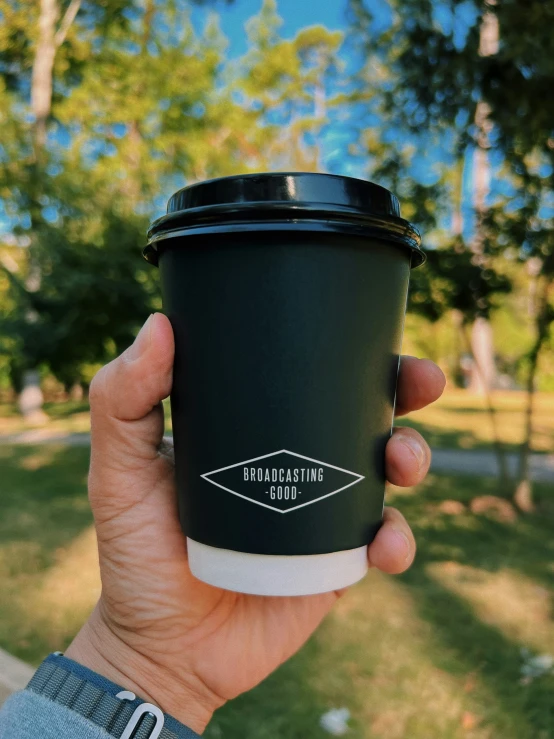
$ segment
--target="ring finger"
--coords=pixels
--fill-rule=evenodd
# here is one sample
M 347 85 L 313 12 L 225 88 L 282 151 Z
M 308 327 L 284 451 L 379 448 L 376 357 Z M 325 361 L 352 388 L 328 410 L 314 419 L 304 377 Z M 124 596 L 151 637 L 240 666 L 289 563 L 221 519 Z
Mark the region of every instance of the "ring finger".
M 413 429 L 406 427 L 398 427 L 393 429 L 393 434 L 387 444 L 385 457 L 386 463 L 386 472 L 387 480 L 396 486 L 408 487 L 417 484 L 423 480 L 428 471 L 431 461 L 431 451 L 428 445 L 421 435 Z

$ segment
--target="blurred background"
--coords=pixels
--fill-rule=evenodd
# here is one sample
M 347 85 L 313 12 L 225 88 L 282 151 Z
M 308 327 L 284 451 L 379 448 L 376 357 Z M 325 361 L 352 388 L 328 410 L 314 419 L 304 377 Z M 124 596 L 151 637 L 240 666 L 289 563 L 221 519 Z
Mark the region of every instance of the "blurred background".
M 327 0 L 317 3 L 298 0 L 74 0 L 0 1 L 0 647 L 31 664 L 69 643 L 99 594 L 94 536 L 86 495 L 89 430 L 87 388 L 95 371 L 129 344 L 148 313 L 161 308 L 158 273 L 140 258 L 148 222 L 163 213 L 167 197 L 179 186 L 216 176 L 270 170 L 322 171 L 370 179 L 391 188 L 400 198 L 403 216 L 420 226 L 429 258 L 426 267 L 414 270 L 404 352 L 435 359 L 449 377 L 442 401 L 402 421 L 423 431 L 435 451 L 432 474 L 418 490 L 390 488 L 388 500 L 403 509 L 418 537 L 419 553 L 412 571 L 396 579 L 373 573 L 344 599 L 302 651 L 255 690 L 219 711 L 206 733 L 207 738 L 304 739 L 344 734 L 352 738 L 423 739 L 547 739 L 554 736 L 554 634 L 552 611 L 554 559 L 554 3 L 550 0 Z

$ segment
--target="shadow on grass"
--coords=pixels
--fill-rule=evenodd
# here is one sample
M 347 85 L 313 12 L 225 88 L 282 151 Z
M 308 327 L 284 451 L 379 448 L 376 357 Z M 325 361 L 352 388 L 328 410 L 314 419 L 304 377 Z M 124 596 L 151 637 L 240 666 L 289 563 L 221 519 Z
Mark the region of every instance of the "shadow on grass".
M 554 676 L 544 676 L 524 686 L 520 684 L 521 646 L 508 638 L 497 628 L 482 621 L 465 598 L 456 594 L 429 575 L 430 566 L 436 563 L 453 562 L 490 572 L 508 568 L 519 572 L 548 588 L 552 587 L 552 564 L 554 560 L 553 515 L 548 505 L 554 493 L 551 486 L 537 486 L 537 495 L 543 510 L 541 514 L 520 518 L 515 524 L 503 523 L 469 513 L 453 516 L 441 515 L 434 505 L 449 497 L 467 503 L 475 495 L 493 493 L 495 481 L 487 478 L 452 478 L 434 475 L 423 487 L 419 497 L 413 496 L 399 497 L 398 502 L 411 524 L 418 542 L 418 554 L 415 566 L 399 580 L 412 592 L 419 616 L 431 625 L 436 642 L 432 657 L 437 666 L 452 674 L 477 673 L 494 701 L 488 708 L 498 736 L 515 736 L 527 739 L 550 739 L 554 734 Z
M 418 567 L 434 561 L 453 561 L 491 571 L 507 568 L 516 570 L 548 587 L 552 587 L 552 564 L 554 560 L 554 485 L 535 483 L 534 488 L 538 509 L 535 515 L 520 515 L 515 524 L 503 523 L 483 515 L 474 515 L 469 512 L 456 516 L 442 515 L 437 508 L 440 502 L 447 499 L 453 499 L 468 505 L 475 496 L 498 494 L 497 482 L 495 478 L 439 475 L 430 475 L 414 496 L 400 496 L 395 500 L 412 525 L 418 541 Z
M 496 736 L 514 736 L 520 739 L 551 739 L 554 728 L 554 678 L 544 676 L 527 685 L 520 685 L 521 658 L 518 646 L 508 639 L 496 628 L 481 621 L 466 600 L 443 587 L 433 579 L 426 576 L 421 566 L 403 579 L 410 589 L 418 606 L 418 615 L 433 626 L 434 643 L 441 645 L 433 650 L 432 659 L 437 666 L 450 674 L 462 676 L 476 673 L 485 687 L 490 703 L 480 697 L 485 722 L 494 726 Z
M 456 449 L 490 451 L 494 451 L 494 447 L 492 443 L 485 441 L 470 430 L 466 429 L 455 429 L 447 430 L 441 427 L 426 423 L 421 422 L 409 416 L 399 418 L 395 424 L 397 426 L 408 426 L 420 432 L 432 448 L 443 449 Z M 503 442 L 503 447 L 506 452 L 516 452 L 519 448 L 518 444 Z M 456 409 L 456 413 L 475 413 L 470 409 Z M 482 423 L 488 423 L 483 419 Z
M 408 426 L 417 430 L 423 435 L 432 448 L 454 450 L 454 449 L 486 451 L 495 452 L 493 441 L 485 440 L 479 436 L 471 429 L 448 428 L 421 421 L 411 416 L 397 418 L 395 426 Z M 533 442 L 533 454 L 544 454 L 551 453 L 554 448 L 554 435 L 550 429 L 542 426 L 539 422 L 535 422 L 535 435 L 540 437 L 537 443 Z M 518 443 L 506 441 L 502 436 L 501 430 L 502 448 L 505 453 L 519 453 L 522 446 Z M 477 417 L 474 422 L 476 427 L 488 428 L 489 421 L 484 414 L 482 418 Z M 456 416 L 471 415 L 476 413 L 473 409 L 456 408 L 455 412 Z M 502 419 L 498 422 L 502 425 Z
M 70 603 L 62 597 L 57 601 L 41 590 L 56 571 L 67 552 L 75 548 L 91 525 L 92 518 L 86 494 L 89 448 L 54 445 L 34 446 L 0 445 L 0 599 L 0 646 L 35 665 L 50 651 L 64 647 L 80 625 L 80 619 L 86 611 L 76 600 Z M 51 590 L 74 594 L 87 593 L 90 589 L 88 578 L 92 567 L 86 566 L 87 571 L 70 569 L 60 575 L 65 582 L 54 581 Z
M 46 569 L 52 564 L 55 551 L 73 540 L 91 523 L 92 518 L 86 494 L 89 448 L 52 445 L 40 446 L 0 445 L 1 493 L 0 546 L 15 542 L 28 542 L 33 544 L 35 549 L 34 569 Z
M 437 505 L 448 497 L 466 503 L 477 494 L 495 494 L 496 481 L 486 478 L 468 478 L 433 475 L 416 495 L 397 495 L 395 501 L 410 520 L 418 539 L 419 554 L 414 568 L 398 581 L 412 595 L 418 617 L 430 625 L 429 658 L 440 669 L 459 678 L 476 672 L 485 694 L 476 697 L 485 725 L 491 725 L 491 736 L 524 739 L 550 739 L 554 734 L 554 677 L 543 677 L 526 686 L 519 685 L 521 660 L 518 645 L 493 625 L 484 624 L 467 600 L 448 589 L 429 574 L 430 565 L 451 561 L 490 572 L 509 568 L 520 572 L 544 587 L 552 585 L 552 562 L 554 558 L 553 509 L 547 505 L 554 498 L 552 486 L 536 485 L 542 505 L 542 515 L 520 518 L 515 524 L 505 524 L 468 513 L 453 517 L 438 513 Z M 0 564 L 9 568 L 3 574 L 9 581 L 13 573 L 25 578 L 49 569 L 55 561 L 56 550 L 75 540 L 92 521 L 86 497 L 87 447 L 47 446 L 0 446 L 0 554 L 9 554 Z M 326 735 L 318 726 L 320 715 L 333 706 L 350 705 L 360 697 L 369 702 L 373 700 L 365 678 L 355 688 L 348 685 L 346 660 L 360 661 L 359 650 L 371 650 L 376 635 L 369 635 L 367 643 L 355 644 L 356 653 L 347 657 L 347 636 L 327 655 L 325 642 L 314 636 L 296 656 L 254 690 L 220 709 L 205 734 L 206 739 L 320 739 Z M 29 643 L 17 648 L 20 656 L 35 661 L 46 647 L 31 615 L 22 632 Z M 354 739 L 373 736 L 369 727 L 353 726 L 348 735 Z M 323 691 L 313 678 L 322 673 L 330 677 Z M 15 603 L 8 620 L 15 625 L 17 615 Z M 8 639 L 15 637 L 6 630 L 2 640 L 9 647 Z M 366 605 L 371 612 L 371 588 Z M 29 555 L 22 556 L 28 543 Z
M 397 502 L 413 525 L 419 544 L 419 554 L 413 569 L 397 581 L 412 597 L 418 617 L 430 626 L 427 657 L 440 670 L 464 683 L 469 675 L 477 675 L 480 687 L 467 699 L 481 719 L 480 728 L 492 731 L 487 736 L 514 739 L 550 739 L 554 734 L 554 677 L 542 677 L 525 686 L 520 683 L 521 656 L 519 644 L 509 638 L 498 628 L 482 621 L 470 602 L 441 584 L 428 574 L 428 565 L 451 561 L 492 572 L 511 567 L 541 584 L 550 584 L 553 547 L 551 540 L 552 523 L 550 515 L 522 518 L 510 525 L 467 513 L 455 518 L 437 513 L 436 506 L 443 499 L 454 498 L 467 503 L 475 494 L 495 493 L 495 480 L 475 478 L 455 478 L 433 475 L 419 496 L 398 496 Z M 341 675 L 349 658 L 360 665 L 373 655 L 363 655 L 360 650 L 374 650 L 370 643 L 356 643 L 356 654 L 346 657 L 350 636 L 346 632 L 340 645 L 333 646 L 335 664 L 326 664 L 323 652 L 331 647 L 316 636 L 291 660 L 254 690 L 227 705 L 217 713 L 206 733 L 207 739 L 234 739 L 319 738 L 326 735 L 318 726 L 320 715 L 332 705 L 351 705 L 361 698 L 371 705 L 373 697 L 357 686 L 341 693 Z M 320 689 L 314 689 L 313 675 L 323 669 L 328 671 L 330 687 L 327 699 Z M 349 737 L 376 737 L 369 726 L 352 725 Z M 553 492 L 546 486 L 538 486 L 538 492 L 546 499 Z M 368 619 L 371 613 L 371 591 L 369 587 L 367 605 Z M 454 736 L 466 736 L 460 725 Z M 383 707 L 376 702 L 374 712 L 378 713 Z

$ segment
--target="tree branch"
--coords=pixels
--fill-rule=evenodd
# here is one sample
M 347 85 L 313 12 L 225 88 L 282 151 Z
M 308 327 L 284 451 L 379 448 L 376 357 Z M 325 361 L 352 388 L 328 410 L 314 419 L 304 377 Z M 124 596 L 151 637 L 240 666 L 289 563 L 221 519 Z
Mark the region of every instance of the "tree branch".
M 81 6 L 81 0 L 72 0 L 64 15 L 59 28 L 54 37 L 54 41 L 56 48 L 62 45 L 73 22 Z

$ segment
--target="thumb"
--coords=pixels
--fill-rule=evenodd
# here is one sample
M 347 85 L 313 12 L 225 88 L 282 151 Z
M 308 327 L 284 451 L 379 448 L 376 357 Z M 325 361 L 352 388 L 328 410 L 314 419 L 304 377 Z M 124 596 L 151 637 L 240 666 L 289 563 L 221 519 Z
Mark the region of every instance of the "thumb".
M 172 328 L 166 316 L 156 313 L 149 317 L 131 346 L 121 355 L 100 370 L 94 378 L 90 388 L 91 424 L 91 465 L 89 479 L 91 502 L 99 489 L 105 494 L 116 492 L 118 496 L 140 495 L 140 491 L 152 486 L 152 482 L 159 473 L 158 465 L 160 461 L 159 446 L 163 438 L 164 422 L 161 402 L 171 391 L 174 348 Z

